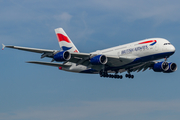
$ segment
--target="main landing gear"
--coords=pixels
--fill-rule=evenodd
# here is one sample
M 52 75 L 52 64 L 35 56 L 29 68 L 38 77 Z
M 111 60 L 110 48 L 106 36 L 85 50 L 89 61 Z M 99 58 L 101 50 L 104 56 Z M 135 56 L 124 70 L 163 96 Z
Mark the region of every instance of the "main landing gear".
M 125 75 L 126 78 L 132 78 L 133 80 L 134 76 L 135 75 L 132 75 L 129 73 L 133 71 L 127 70 L 128 74 Z
M 98 74 L 100 74 L 100 77 L 110 78 L 121 79 L 124 77 L 121 75 L 117 75 L 117 73 L 114 74 L 116 75 L 110 74 L 106 73 L 108 72 L 102 72 L 102 71 Z M 135 75 L 132 75 L 129 73 L 124 76 L 127 78 L 132 78 L 133 80 L 134 76 Z
M 133 80 L 134 76 L 135 75 L 127 74 L 126 74 L 125 77 L 128 78 L 132 78 Z
M 122 75 L 118 75 L 118 71 L 116 69 L 115 74 L 116 75 L 108 74 L 108 72 L 104 70 L 101 70 L 99 73 L 100 77 L 112 78 L 121 79 L 124 77 Z M 133 79 L 134 77 L 134 75 L 131 75 L 131 71 L 130 70 L 126 71 L 129 73 L 125 75 L 126 78 L 130 78 Z
M 100 74 L 100 77 L 112 78 L 121 79 L 124 77 L 122 75 L 118 75 L 108 74 Z
M 100 77 L 113 78 L 118 79 L 122 79 L 124 77 L 121 75 L 114 74 L 116 75 L 109 74 L 106 72 L 100 72 Z

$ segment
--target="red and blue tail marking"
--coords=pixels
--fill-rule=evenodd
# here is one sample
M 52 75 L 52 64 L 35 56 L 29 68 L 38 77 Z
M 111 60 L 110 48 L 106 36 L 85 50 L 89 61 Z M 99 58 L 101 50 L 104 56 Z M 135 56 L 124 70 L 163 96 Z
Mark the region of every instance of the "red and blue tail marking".
M 68 37 L 63 35 L 63 34 L 58 33 L 57 36 L 59 42 L 64 41 L 68 43 L 72 43 L 71 42 L 68 38 Z
M 71 42 L 68 38 L 68 37 L 63 35 L 63 34 L 58 33 L 57 35 L 58 41 L 59 42 L 66 41 L 64 42 L 71 43 Z M 70 50 L 72 47 L 63 46 L 61 47 L 63 51 Z
M 56 30 L 55 28 L 55 33 L 56 33 L 60 48 L 64 51 L 68 51 L 67 50 L 70 52 L 79 52 L 71 40 L 62 28 L 57 28 Z
M 69 47 L 63 46 L 61 47 L 63 51 L 66 51 L 71 49 L 73 47 Z

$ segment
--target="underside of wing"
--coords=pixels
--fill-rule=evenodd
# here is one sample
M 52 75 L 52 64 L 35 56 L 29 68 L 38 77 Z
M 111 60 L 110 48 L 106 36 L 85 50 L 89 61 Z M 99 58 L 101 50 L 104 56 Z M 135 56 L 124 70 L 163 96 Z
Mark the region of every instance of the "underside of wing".
M 133 71 L 133 72 L 137 71 L 138 72 L 142 71 L 143 72 L 147 70 L 148 68 L 151 69 L 151 66 L 154 65 L 155 62 L 152 61 L 150 62 L 141 63 L 140 65 L 136 66 L 133 67 L 129 69 L 129 71 Z

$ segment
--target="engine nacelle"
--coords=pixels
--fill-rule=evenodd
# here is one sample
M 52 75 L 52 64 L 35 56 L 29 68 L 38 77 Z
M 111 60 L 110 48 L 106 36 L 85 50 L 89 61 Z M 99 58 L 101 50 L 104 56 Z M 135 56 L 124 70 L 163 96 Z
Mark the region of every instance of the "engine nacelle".
M 169 67 L 169 64 L 166 62 L 159 62 L 155 64 L 154 63 L 153 70 L 156 72 L 164 72 L 168 71 Z
M 168 73 L 175 72 L 177 70 L 177 66 L 176 63 L 171 63 L 173 62 L 167 64 L 169 64 L 169 69 L 163 73 Z
M 63 51 L 56 53 L 54 56 L 54 60 L 57 61 L 61 62 L 70 60 L 71 56 L 71 54 L 67 51 Z
M 106 64 L 108 60 L 106 56 L 104 55 L 96 55 L 98 56 L 94 56 L 94 57 L 90 59 L 90 63 L 94 65 L 102 65 Z

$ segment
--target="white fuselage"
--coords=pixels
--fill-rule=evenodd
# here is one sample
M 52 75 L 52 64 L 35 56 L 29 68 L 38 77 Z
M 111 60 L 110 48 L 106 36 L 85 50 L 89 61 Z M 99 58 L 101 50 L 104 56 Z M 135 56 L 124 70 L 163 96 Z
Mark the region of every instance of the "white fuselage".
M 161 38 L 149 38 L 151 39 L 147 39 L 131 43 L 110 48 L 102 50 L 99 50 L 95 52 L 90 53 L 93 54 L 101 54 L 109 56 L 114 56 L 127 58 L 131 58 L 132 60 L 141 59 L 143 59 L 140 61 L 144 62 L 151 61 L 168 57 L 174 53 L 175 52 L 175 48 L 168 40 Z M 74 72 L 80 72 L 88 70 L 90 70 L 91 69 L 86 66 L 80 65 L 76 66 L 76 64 L 72 63 L 66 63 L 72 65 L 71 67 L 62 70 Z M 112 66 L 120 67 L 128 64 L 134 61 L 124 61 L 122 62 L 116 62 L 112 63 Z M 96 73 L 98 72 L 93 72 Z

